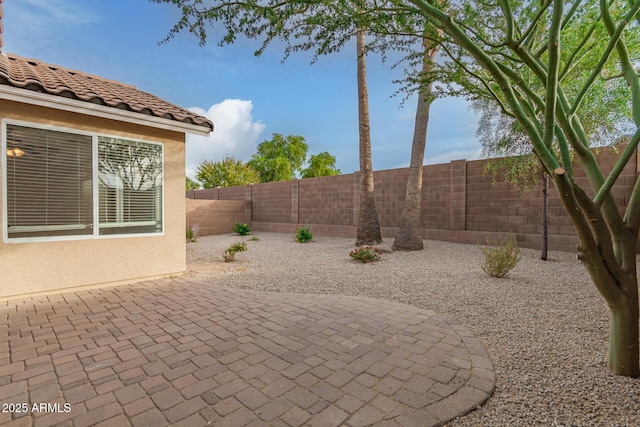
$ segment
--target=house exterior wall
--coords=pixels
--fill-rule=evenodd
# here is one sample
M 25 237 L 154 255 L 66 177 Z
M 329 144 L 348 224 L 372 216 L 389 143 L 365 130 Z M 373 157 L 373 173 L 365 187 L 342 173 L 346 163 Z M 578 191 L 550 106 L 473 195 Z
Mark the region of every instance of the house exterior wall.
M 164 144 L 164 235 L 98 238 L 75 240 L 17 243 L 0 241 L 0 298 L 15 295 L 43 292 L 72 287 L 123 283 L 183 273 L 186 269 L 185 231 L 186 227 L 186 214 L 184 191 L 185 133 L 164 130 L 8 101 L 0 100 L 0 119 L 11 119 L 117 136 Z M 0 204 L 0 224 L 2 220 L 2 204 Z

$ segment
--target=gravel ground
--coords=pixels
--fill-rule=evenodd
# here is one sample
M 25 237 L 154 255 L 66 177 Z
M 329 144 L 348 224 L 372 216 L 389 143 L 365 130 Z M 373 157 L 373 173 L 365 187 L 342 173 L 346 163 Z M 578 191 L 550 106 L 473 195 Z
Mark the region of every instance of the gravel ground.
M 208 236 L 187 245 L 188 277 L 225 286 L 264 291 L 355 295 L 386 299 L 434 310 L 455 319 L 470 329 L 486 346 L 495 366 L 497 382 L 493 396 L 481 407 L 468 415 L 452 421 L 448 426 L 640 426 L 640 380 L 616 376 L 608 371 L 606 364 L 608 335 L 608 308 L 573 253 L 551 252 L 549 262 L 540 260 L 538 251 L 523 249 L 523 259 L 506 279 L 489 278 L 479 267 L 483 257 L 478 246 L 425 240 L 425 250 L 416 252 L 390 252 L 391 238 L 378 247 L 387 251 L 378 263 L 364 264 L 351 260 L 348 254 L 353 248 L 353 238 L 317 237 L 310 243 L 298 245 L 289 234 L 257 233 L 258 241 L 236 235 Z M 247 241 L 248 251 L 237 254 L 235 263 L 223 263 L 222 252 L 236 241 Z

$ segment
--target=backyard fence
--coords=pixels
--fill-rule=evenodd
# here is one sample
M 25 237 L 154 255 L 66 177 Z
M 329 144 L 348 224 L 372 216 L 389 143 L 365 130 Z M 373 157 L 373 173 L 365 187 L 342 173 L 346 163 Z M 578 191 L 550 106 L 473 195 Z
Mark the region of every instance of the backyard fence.
M 201 230 L 217 230 L 221 233 L 229 232 L 234 222 L 250 223 L 255 231 L 271 231 L 293 233 L 298 226 L 309 225 L 314 234 L 350 237 L 355 238 L 359 206 L 360 172 L 351 174 L 231 187 L 191 191 L 187 193 L 188 201 L 187 223 L 193 225 L 198 224 Z M 423 178 L 421 223 L 423 238 L 466 243 L 484 243 L 486 239 L 497 240 L 500 234 L 512 232 L 520 246 L 540 249 L 542 242 L 542 185 L 520 194 L 499 175 L 493 183 L 493 177 L 483 172 L 487 160 L 457 160 L 446 164 L 423 166 Z M 374 171 L 376 203 L 383 237 L 392 238 L 400 226 L 408 172 L 408 168 Z M 578 240 L 573 227 L 554 189 L 551 185 L 549 191 L 549 250 L 575 251 Z M 625 208 L 639 172 L 636 152 L 625 168 L 612 192 L 614 198 L 621 211 Z M 604 172 L 608 174 L 624 147 L 618 150 L 605 148 L 596 151 L 597 159 Z M 578 165 L 574 171 L 574 178 L 585 188 L 589 187 L 583 171 Z M 221 200 L 238 204 L 235 209 L 216 207 Z M 204 199 L 209 207 L 203 208 Z

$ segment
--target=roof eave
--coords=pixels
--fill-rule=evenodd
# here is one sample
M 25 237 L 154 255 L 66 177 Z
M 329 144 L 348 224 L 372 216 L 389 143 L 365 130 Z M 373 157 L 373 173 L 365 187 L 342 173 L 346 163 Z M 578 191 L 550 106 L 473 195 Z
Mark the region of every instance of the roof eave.
M 63 97 L 4 85 L 0 85 L 0 99 L 18 102 L 82 114 L 162 129 L 206 136 L 213 130 L 206 126 L 188 123 L 126 110 L 121 110 L 116 108 Z

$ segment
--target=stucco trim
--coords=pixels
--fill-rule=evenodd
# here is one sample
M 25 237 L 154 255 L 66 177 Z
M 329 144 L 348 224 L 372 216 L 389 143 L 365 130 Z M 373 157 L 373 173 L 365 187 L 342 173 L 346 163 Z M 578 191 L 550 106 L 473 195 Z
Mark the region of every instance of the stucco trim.
M 58 96 L 8 86 L 0 85 L 0 99 L 18 102 L 98 117 L 167 130 L 207 136 L 211 132 L 208 127 L 147 115 L 126 110 L 121 110 L 116 108 Z
M 178 278 L 184 276 L 185 271 L 178 271 L 176 272 L 150 276 L 137 277 L 129 279 L 83 285 L 68 287 L 62 287 L 33 292 L 22 293 L 3 296 L 0 296 L 0 302 L 4 302 L 22 298 L 32 298 L 42 296 L 55 295 L 63 293 L 72 293 L 88 291 L 96 289 L 104 289 L 112 287 L 127 285 L 138 284 L 142 282 L 149 282 L 158 280 Z

